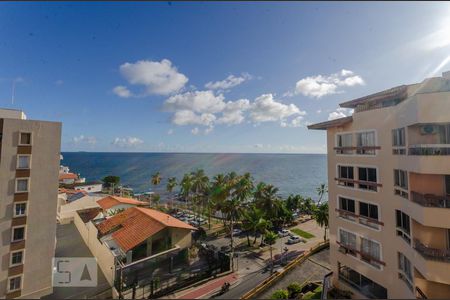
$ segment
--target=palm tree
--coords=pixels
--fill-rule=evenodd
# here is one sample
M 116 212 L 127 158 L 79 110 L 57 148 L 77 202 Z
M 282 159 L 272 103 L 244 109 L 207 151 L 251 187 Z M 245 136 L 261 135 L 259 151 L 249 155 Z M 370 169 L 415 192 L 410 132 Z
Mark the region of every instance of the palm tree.
M 303 207 L 304 213 L 309 214 L 309 215 L 313 213 L 312 212 L 314 208 L 314 203 L 312 199 L 310 198 L 306 198 L 303 202 Z
M 279 197 L 277 196 L 278 190 L 278 188 L 274 187 L 275 186 L 269 184 L 264 187 L 260 200 L 258 200 L 258 203 L 265 213 L 267 219 L 271 220 L 275 218 L 277 216 L 279 208 L 278 204 Z
M 243 211 L 243 226 L 247 233 L 247 236 L 248 246 L 250 246 L 250 239 L 249 237 L 251 231 L 254 235 L 254 239 L 253 244 L 255 244 L 258 230 L 260 225 L 260 222 L 265 219 L 263 219 L 263 214 L 262 210 L 257 208 L 256 206 L 252 205 Z
M 320 183 L 320 186 L 316 188 L 316 190 L 319 196 L 319 200 L 318 200 L 317 204 L 320 204 L 322 199 L 323 195 L 328 192 L 326 184 L 322 183 L 321 185 Z
M 190 197 L 190 193 L 191 191 L 193 178 L 191 173 L 186 173 L 183 177 L 180 183 L 181 189 L 180 193 L 182 194 L 186 203 L 186 208 L 187 208 L 189 203 Z
M 278 236 L 275 232 L 271 231 L 268 231 L 265 235 L 265 244 L 266 242 L 269 246 L 270 253 L 271 267 L 271 273 L 273 273 L 273 269 L 274 265 L 273 256 L 272 245 L 275 244 L 276 240 L 278 237 Z
M 192 184 L 191 189 L 194 194 L 195 202 L 196 205 L 200 205 L 203 207 L 204 202 L 207 191 L 208 193 L 209 185 L 209 180 L 208 176 L 206 176 L 204 171 L 203 169 L 199 169 L 193 173 L 192 176 Z
M 326 232 L 328 228 L 329 224 L 329 219 L 328 202 L 326 202 L 316 207 L 313 212 L 313 218 L 315 219 L 319 226 L 324 228 L 324 241 L 326 241 Z
M 266 183 L 263 182 L 259 182 L 256 186 L 253 196 L 254 196 L 254 201 L 256 202 L 261 201 L 261 200 L 263 196 L 264 191 L 266 187 Z
M 160 172 L 156 172 L 156 173 L 152 175 L 151 179 L 151 183 L 156 186 L 157 185 L 159 185 L 161 181 L 161 177 Z
M 272 227 L 272 222 L 262 217 L 258 220 L 258 222 L 256 226 L 257 231 L 261 234 L 261 241 L 260 246 L 264 245 L 263 244 L 264 235 L 267 233 L 268 229 Z M 253 244 L 255 244 L 256 240 L 256 235 L 255 233 L 255 238 Z
M 174 188 L 176 187 L 177 183 L 176 177 L 170 177 L 168 180 L 167 187 L 166 185 L 166 190 L 170 193 L 172 193 Z

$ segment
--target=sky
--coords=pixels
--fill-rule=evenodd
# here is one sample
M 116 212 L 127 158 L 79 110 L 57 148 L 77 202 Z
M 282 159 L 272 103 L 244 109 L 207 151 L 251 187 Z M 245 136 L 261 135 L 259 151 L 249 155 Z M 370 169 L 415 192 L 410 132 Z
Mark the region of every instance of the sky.
M 307 130 L 306 125 L 349 115 L 351 111 L 338 108 L 340 103 L 402 84 L 416 83 L 450 69 L 450 4 L 445 2 L 339 2 L 177 2 L 27 3 L 1 2 L 0 7 L 0 107 L 22 109 L 30 119 L 62 122 L 62 151 L 189 152 L 326 153 L 326 137 L 323 131 Z

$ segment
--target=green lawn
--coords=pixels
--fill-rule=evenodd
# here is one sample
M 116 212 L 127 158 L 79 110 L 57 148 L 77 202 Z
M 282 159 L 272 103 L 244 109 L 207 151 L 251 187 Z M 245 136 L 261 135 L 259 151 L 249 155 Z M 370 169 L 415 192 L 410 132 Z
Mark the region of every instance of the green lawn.
M 292 228 L 294 229 L 290 229 L 290 231 L 304 238 L 308 238 L 307 239 L 315 237 L 314 235 L 308 232 L 302 230 L 298 228 Z
M 313 291 L 308 292 L 301 298 L 304 299 L 320 299 L 321 297 L 322 287 L 320 286 Z

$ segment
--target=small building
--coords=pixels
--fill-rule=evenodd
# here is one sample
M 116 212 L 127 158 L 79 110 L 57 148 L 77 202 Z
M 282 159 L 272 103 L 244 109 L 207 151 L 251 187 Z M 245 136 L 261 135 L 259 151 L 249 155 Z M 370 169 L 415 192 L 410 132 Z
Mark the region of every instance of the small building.
M 100 182 L 85 182 L 81 183 L 75 183 L 72 187 L 76 190 L 83 191 L 91 193 L 98 193 L 102 192 L 103 188 L 103 184 Z
M 78 175 L 73 173 L 60 173 L 59 176 L 59 183 L 62 184 L 74 184 L 78 179 Z
M 147 206 L 150 204 L 147 202 L 139 201 L 135 199 L 109 195 L 97 201 L 98 206 L 102 209 L 105 216 L 110 216 L 122 211 L 132 207 L 139 206 Z
M 137 207 L 132 207 L 102 222 L 97 224 L 100 240 L 111 246 L 110 248 L 117 250 L 121 255 L 127 264 L 159 253 L 173 248 L 177 246 L 181 249 L 185 249 L 191 246 L 191 231 L 196 230 L 196 228 L 169 215 L 153 209 Z
M 91 208 L 95 208 L 100 209 L 99 204 L 98 206 L 97 201 L 105 197 L 105 195 L 97 194 L 91 194 L 84 191 L 80 191 L 71 189 L 60 189 L 58 194 L 57 217 L 57 221 L 61 224 L 66 224 L 70 223 L 74 221 L 74 217 L 77 211 Z

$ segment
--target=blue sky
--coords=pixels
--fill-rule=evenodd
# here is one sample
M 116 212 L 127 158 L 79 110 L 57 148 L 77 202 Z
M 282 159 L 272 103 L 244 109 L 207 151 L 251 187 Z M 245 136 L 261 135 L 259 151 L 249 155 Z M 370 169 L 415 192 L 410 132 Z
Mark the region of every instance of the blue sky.
M 24 109 L 29 118 L 63 122 L 62 151 L 132 151 L 325 153 L 325 132 L 307 130 L 305 125 L 349 114 L 349 110 L 337 110 L 339 103 L 400 84 L 416 82 L 450 69 L 450 5 L 444 2 L 426 3 L 327 2 L 241 3 L 232 2 L 89 3 L 0 3 L 0 107 Z M 11 104 L 12 86 L 15 85 L 15 103 Z

